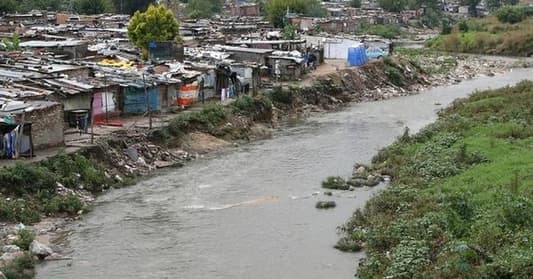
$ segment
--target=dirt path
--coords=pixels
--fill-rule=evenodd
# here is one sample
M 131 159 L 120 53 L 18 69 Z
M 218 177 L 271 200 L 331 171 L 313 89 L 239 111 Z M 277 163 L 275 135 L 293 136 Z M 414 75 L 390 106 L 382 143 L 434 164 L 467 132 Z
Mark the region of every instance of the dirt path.
M 313 71 L 306 75 L 306 77 L 301 81 L 301 85 L 304 86 L 311 86 L 314 80 L 318 77 L 327 75 L 338 71 L 346 68 L 346 61 L 341 59 L 327 59 L 329 60 L 325 60 L 323 64 L 319 65 L 316 70 Z

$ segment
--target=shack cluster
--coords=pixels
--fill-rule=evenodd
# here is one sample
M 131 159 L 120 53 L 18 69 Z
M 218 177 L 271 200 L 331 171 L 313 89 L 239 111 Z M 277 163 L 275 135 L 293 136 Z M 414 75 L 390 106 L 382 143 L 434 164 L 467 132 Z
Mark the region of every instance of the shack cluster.
M 0 19 L 0 159 L 11 159 L 33 155 L 35 150 L 64 145 L 66 133 L 89 133 L 88 128 L 94 125 L 121 125 L 121 117 L 179 110 L 210 99 L 222 100 L 243 94 L 254 94 L 260 89 L 285 80 L 298 80 L 326 58 L 335 58 L 330 46 L 325 56 L 326 40 L 304 37 L 288 40 L 283 38 L 282 32 L 259 15 L 259 7 L 255 4 L 233 5 L 229 8 L 231 16 L 213 18 L 209 20 L 185 20 L 180 23 L 180 32 L 184 42 L 151 42 L 147 61 L 141 60 L 141 52 L 130 43 L 127 32 L 129 15 L 106 14 L 89 16 L 58 12 L 34 11 L 24 14 L 5 14 Z M 401 14 L 389 15 L 378 8 L 362 10 L 331 3 L 326 5 L 329 16 L 321 19 L 287 13 L 287 17 L 300 32 L 318 29 L 334 34 L 353 31 L 347 29 L 362 23 L 392 23 L 403 22 L 417 16 L 422 11 L 408 11 Z M 346 58 L 346 49 L 339 56 Z

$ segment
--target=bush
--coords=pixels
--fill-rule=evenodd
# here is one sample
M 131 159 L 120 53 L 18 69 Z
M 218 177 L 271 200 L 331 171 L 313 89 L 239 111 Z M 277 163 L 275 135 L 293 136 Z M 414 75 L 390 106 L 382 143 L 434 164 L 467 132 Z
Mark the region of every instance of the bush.
M 327 177 L 327 179 L 322 182 L 322 187 L 328 189 L 347 190 L 349 189 L 349 185 L 347 183 L 343 178 L 336 176 L 329 176 L 331 177 Z
M 467 23 L 464 21 L 463 21 L 458 24 L 458 28 L 460 32 L 467 32 L 469 31 L 469 27 Z
M 46 168 L 55 174 L 57 181 L 61 183 L 65 187 L 74 189 L 82 186 L 87 190 L 93 192 L 99 192 L 107 185 L 112 183 L 112 181 L 104 175 L 104 170 L 100 168 L 84 156 L 79 154 L 71 154 L 61 153 L 41 163 L 41 166 Z
M 7 194 L 12 194 L 17 196 L 21 196 L 27 194 L 31 194 L 43 191 L 46 192 L 54 192 L 56 185 L 55 175 L 45 168 L 37 166 L 17 162 L 15 166 L 2 168 L 0 170 L 0 188 Z
M 46 202 L 44 206 L 44 212 L 49 214 L 58 213 L 66 213 L 70 215 L 74 215 L 78 212 L 84 208 L 83 202 L 77 197 L 72 195 L 66 196 L 56 196 Z
M 233 114 L 240 114 L 250 116 L 254 120 L 270 120 L 269 116 L 272 110 L 272 102 L 267 98 L 263 95 L 254 98 L 250 96 L 244 96 L 237 99 L 231 104 Z
M 35 274 L 34 266 L 35 262 L 32 255 L 26 253 L 22 256 L 17 258 L 10 264 L 1 268 L 1 269 L 5 276 L 9 279 L 30 279 L 34 278 Z
M 14 222 L 28 223 L 32 223 L 36 222 L 40 220 L 41 214 L 38 208 L 31 202 L 27 201 L 23 199 L 10 199 L 12 200 L 0 199 L 0 220 Z
M 33 233 L 29 230 L 23 229 L 18 232 L 18 236 L 19 238 L 17 240 L 13 241 L 13 244 L 19 247 L 23 250 L 29 250 L 29 248 L 35 237 Z
M 496 11 L 496 16 L 498 20 L 504 23 L 509 23 L 514 24 L 520 22 L 526 18 L 530 16 L 533 16 L 533 7 L 510 6 L 506 6 L 501 8 Z
M 287 105 L 291 105 L 293 101 L 293 95 L 291 91 L 289 90 L 285 90 L 281 87 L 275 87 L 271 93 L 270 92 L 270 96 L 273 102 Z

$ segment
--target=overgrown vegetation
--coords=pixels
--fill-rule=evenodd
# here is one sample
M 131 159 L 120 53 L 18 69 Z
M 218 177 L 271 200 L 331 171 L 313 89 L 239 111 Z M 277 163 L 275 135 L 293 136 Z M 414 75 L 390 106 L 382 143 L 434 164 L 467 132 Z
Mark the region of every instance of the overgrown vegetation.
M 533 55 L 533 9 L 529 7 L 504 7 L 496 12 L 496 16 L 474 19 L 470 19 L 459 23 L 450 30 L 449 34 L 444 33 L 430 40 L 425 44 L 431 48 L 444 51 L 473 53 L 496 54 L 524 56 L 528 56 Z
M 9 279 L 30 279 L 34 278 L 35 274 L 34 266 L 35 262 L 32 255 L 28 252 L 25 252 L 23 256 L 18 257 L 11 263 L 1 268 L 3 274 Z
M 358 269 L 358 277 L 364 278 L 528 278 L 533 272 L 533 190 L 533 110 L 533 81 L 524 81 L 513 87 L 474 93 L 470 98 L 457 101 L 449 108 L 440 113 L 439 120 L 414 135 L 406 133 L 393 144 L 381 150 L 372 160 L 372 170 L 392 175 L 391 185 L 368 202 L 363 210 L 356 211 L 350 220 L 339 229 L 344 234 L 336 247 L 346 251 L 356 251 L 366 246 L 367 258 Z
M 362 24 L 360 28 L 357 31 L 358 34 L 365 34 L 376 35 L 389 39 L 391 39 L 399 37 L 405 34 L 406 33 L 401 30 L 400 26 L 391 24 Z
M 322 183 L 322 187 L 326 189 L 346 190 L 347 190 L 351 187 L 347 184 L 346 180 L 341 177 L 335 176 L 329 176 L 331 177 L 327 177 Z
M 79 190 L 83 189 L 93 193 L 100 192 L 114 182 L 105 175 L 103 170 L 84 156 L 77 154 L 69 155 L 63 153 L 37 164 L 18 163 L 13 166 L 0 168 L 0 220 L 14 222 L 31 223 L 39 221 L 43 214 L 52 215 L 62 213 L 73 215 L 84 208 L 84 204 L 77 196 L 68 193 L 58 194 L 57 189 L 58 185 L 73 190 Z

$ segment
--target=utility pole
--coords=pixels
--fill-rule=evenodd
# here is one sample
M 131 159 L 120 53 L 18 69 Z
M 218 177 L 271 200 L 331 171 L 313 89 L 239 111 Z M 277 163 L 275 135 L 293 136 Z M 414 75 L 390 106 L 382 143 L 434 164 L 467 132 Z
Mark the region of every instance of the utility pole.
M 149 118 L 149 129 L 152 129 L 152 119 L 150 105 L 149 100 L 149 96 L 146 84 L 145 74 L 143 71 L 142 75 L 144 87 L 145 95 L 146 106 L 146 110 L 148 114 Z

